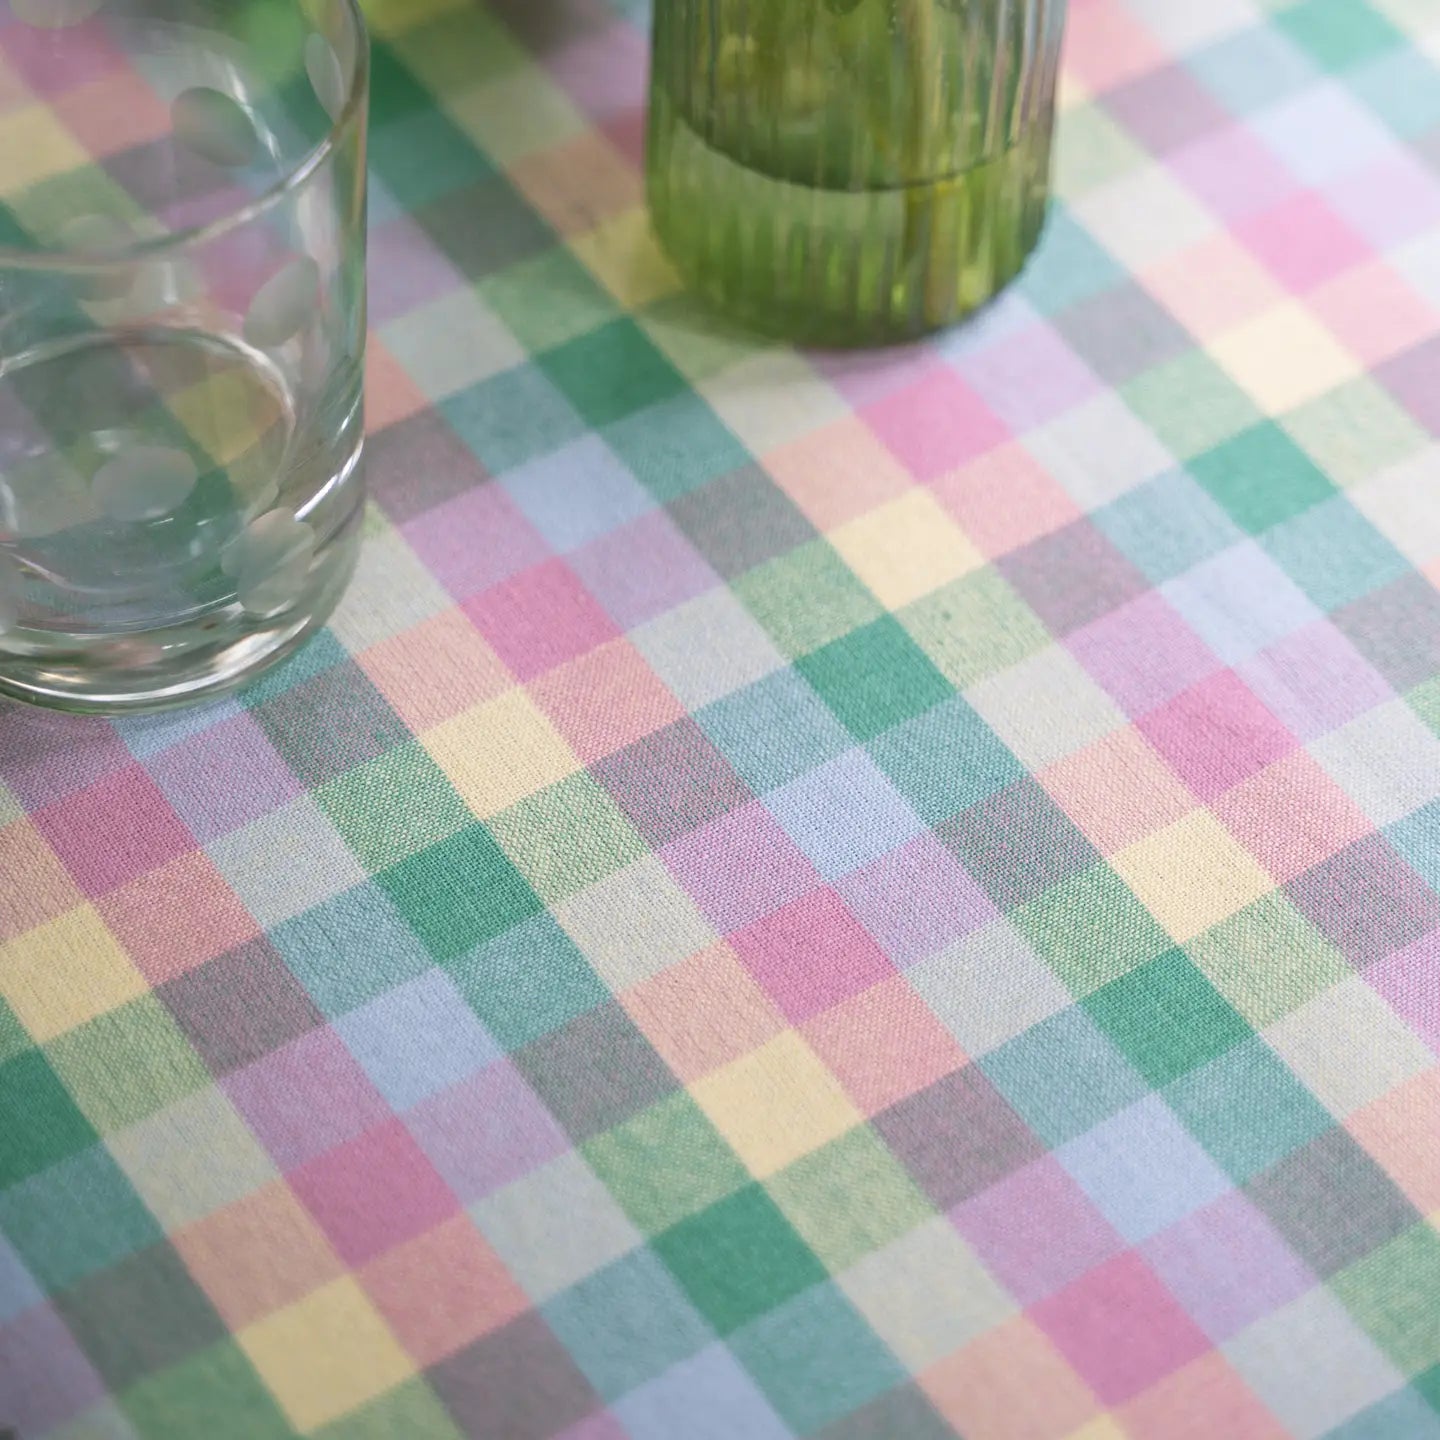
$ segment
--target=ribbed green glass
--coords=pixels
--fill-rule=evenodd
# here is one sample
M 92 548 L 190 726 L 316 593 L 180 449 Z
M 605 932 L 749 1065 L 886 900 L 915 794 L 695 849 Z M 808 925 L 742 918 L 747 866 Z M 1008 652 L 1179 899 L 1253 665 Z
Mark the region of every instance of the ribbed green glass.
M 655 0 L 648 176 L 652 213 L 662 242 L 688 282 L 755 327 L 817 344 L 862 344 L 904 339 L 949 323 L 986 301 L 1018 272 L 1042 229 L 1047 196 L 1056 79 L 1065 0 Z

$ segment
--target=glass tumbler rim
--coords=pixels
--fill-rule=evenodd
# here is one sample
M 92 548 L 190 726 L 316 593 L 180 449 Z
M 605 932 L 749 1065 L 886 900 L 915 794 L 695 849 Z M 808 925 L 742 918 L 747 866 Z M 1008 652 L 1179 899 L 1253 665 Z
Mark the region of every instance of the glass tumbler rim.
M 304 187 L 327 164 L 348 132 L 363 121 L 370 80 L 371 61 L 367 26 L 359 0 L 335 0 L 345 10 L 355 35 L 354 60 L 346 79 L 344 102 L 323 137 L 308 149 L 269 186 L 239 206 L 204 223 L 154 235 L 143 236 L 97 251 L 24 248 L 0 244 L 0 269 L 85 273 L 138 261 L 208 243 L 255 220 Z M 296 8 L 306 8 L 299 0 Z

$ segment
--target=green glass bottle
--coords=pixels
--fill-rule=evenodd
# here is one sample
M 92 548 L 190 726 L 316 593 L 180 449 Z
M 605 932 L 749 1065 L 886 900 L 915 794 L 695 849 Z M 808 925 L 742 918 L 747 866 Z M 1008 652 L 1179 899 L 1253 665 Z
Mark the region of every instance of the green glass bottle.
M 648 175 L 651 209 L 661 241 L 688 282 L 753 326 L 804 342 L 841 345 L 901 341 L 951 322 L 983 303 L 1018 272 L 1042 229 L 1047 199 L 1056 79 L 1065 0 L 655 0 Z

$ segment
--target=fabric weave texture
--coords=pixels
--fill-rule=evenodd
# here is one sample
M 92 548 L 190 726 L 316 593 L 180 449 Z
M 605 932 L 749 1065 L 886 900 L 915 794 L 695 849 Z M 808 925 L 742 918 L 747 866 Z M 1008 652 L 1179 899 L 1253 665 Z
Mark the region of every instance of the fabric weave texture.
M 1440 16 L 1432 0 L 1074 0 L 1068 36 L 1053 221 L 1023 280 L 972 324 L 899 354 L 811 355 L 746 339 L 687 299 L 648 236 L 641 183 L 646 13 L 617 0 L 375 0 L 369 514 L 361 574 L 332 626 L 291 663 L 236 699 L 169 717 L 106 723 L 0 709 L 0 1427 L 26 1440 L 458 1440 L 1277 1440 L 1422 1440 L 1440 1435 Z M 2 140 L 30 82 L 0 72 L 0 196 L 48 162 Z M 116 166 L 153 134 L 71 137 Z M 140 96 L 142 75 L 76 76 Z

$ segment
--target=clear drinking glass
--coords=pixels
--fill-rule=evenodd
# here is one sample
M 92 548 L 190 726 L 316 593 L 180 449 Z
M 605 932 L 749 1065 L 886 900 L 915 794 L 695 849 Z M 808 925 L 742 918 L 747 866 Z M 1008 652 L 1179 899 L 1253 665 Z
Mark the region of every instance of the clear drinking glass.
M 905 339 L 954 320 L 985 301 L 1017 273 L 1039 236 L 1046 211 L 1056 84 L 1065 0 L 655 0 L 648 172 L 651 207 L 659 235 L 679 269 L 693 285 L 758 328 L 820 343 L 849 344 Z
M 354 0 L 0 0 L 0 693 L 71 709 L 148 709 L 231 689 L 294 647 L 326 618 L 346 584 L 359 546 L 365 310 L 365 133 L 369 54 Z

